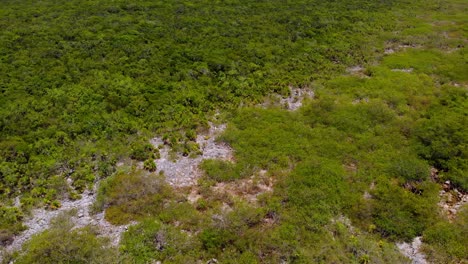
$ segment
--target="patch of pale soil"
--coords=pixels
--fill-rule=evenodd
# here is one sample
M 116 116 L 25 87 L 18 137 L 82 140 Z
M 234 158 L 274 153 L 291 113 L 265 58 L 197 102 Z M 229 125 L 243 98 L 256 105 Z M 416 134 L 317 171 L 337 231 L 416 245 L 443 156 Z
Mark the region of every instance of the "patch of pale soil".
M 404 243 L 398 243 L 396 244 L 401 253 L 410 259 L 412 264 L 428 264 L 426 257 L 420 250 L 422 243 L 421 237 L 417 237 L 411 242 L 413 243 L 402 242 Z
M 421 47 L 419 45 L 411 44 L 402 44 L 397 46 L 399 50 L 400 49 L 415 48 Z
M 363 195 L 363 198 L 367 200 L 371 199 L 374 197 L 367 191 L 365 191 Z M 375 189 L 375 183 L 376 182 L 372 181 L 369 187 L 370 192 L 371 191 Z
M 342 215 L 339 216 L 331 219 L 332 224 L 333 223 L 340 223 L 344 225 L 348 229 L 351 234 L 356 235 L 357 233 L 355 228 L 352 224 L 351 220 L 347 217 Z
M 385 54 L 391 54 L 395 53 L 395 50 L 392 48 L 385 48 L 384 53 Z
M 389 42 L 384 50 L 384 54 L 386 55 L 390 55 L 400 51 L 403 51 L 407 49 L 414 48 L 420 48 L 420 46 L 419 45 L 411 44 L 400 44 L 396 45 L 395 43 L 390 44 Z
M 444 215 L 451 221 L 455 218 L 458 212 L 462 207 L 468 203 L 468 193 L 464 193 L 455 188 L 454 187 L 451 182 L 447 180 L 442 185 L 442 189 L 439 193 L 439 201 L 438 205 Z M 436 168 L 431 168 L 431 179 L 435 182 L 440 181 L 439 172 Z
M 366 68 L 360 65 L 356 65 L 358 66 L 353 66 L 346 69 L 346 73 L 349 75 L 356 76 L 362 78 L 370 78 L 370 76 L 365 72 L 366 70 Z
M 273 185 L 274 183 L 273 178 L 264 176 L 266 175 L 266 171 L 262 170 L 259 174 L 246 179 L 237 180 L 232 182 L 222 182 L 218 183 L 212 187 L 212 191 L 219 193 L 224 193 L 229 195 L 232 197 L 237 197 L 242 199 L 250 203 L 256 203 L 259 195 L 269 192 L 273 192 Z
M 468 203 L 468 194 L 460 192 L 456 188 L 452 188 L 450 181 L 446 181 L 443 185 L 444 189 L 439 192 L 440 200 L 438 204 L 442 211 L 447 217 L 449 220 L 453 220 L 456 216 L 461 207 L 462 207 Z
M 265 109 L 271 107 L 279 107 L 277 106 L 283 107 L 290 111 L 294 111 L 300 108 L 303 104 L 303 100 L 306 98 L 312 99 L 315 95 L 313 91 L 309 88 L 296 88 L 289 85 L 290 94 L 288 97 L 284 97 L 278 94 L 272 94 L 262 103 L 258 106 Z
M 291 86 L 289 87 L 290 91 L 290 96 L 285 98 L 281 98 L 280 100 L 280 104 L 282 105 L 286 105 L 288 110 L 293 111 L 294 111 L 298 109 L 302 106 L 304 98 L 313 98 L 314 96 L 314 92 L 308 88 L 296 88 Z
M 357 66 L 353 66 L 346 69 L 346 72 L 352 74 L 356 74 L 364 71 L 365 69 L 365 68 L 359 65 L 355 65 Z
M 391 71 L 396 72 L 401 72 L 410 73 L 414 71 L 414 69 L 412 68 L 405 68 L 403 69 L 391 69 Z
M 458 47 L 452 48 L 448 47 L 442 50 L 444 51 L 444 52 L 448 54 L 455 53 L 453 52 L 457 52 L 462 48 Z
M 128 226 L 115 226 L 107 222 L 104 218 L 104 214 L 103 212 L 93 215 L 91 212 L 90 208 L 96 199 L 96 190 L 92 191 L 86 191 L 82 194 L 82 198 L 78 200 L 65 200 L 61 201 L 61 207 L 56 210 L 36 209 L 32 210 L 31 216 L 24 221 L 24 225 L 29 228 L 14 238 L 13 242 L 5 248 L 5 252 L 12 252 L 20 249 L 24 243 L 28 241 L 32 236 L 46 230 L 50 226 L 52 219 L 56 218 L 59 214 L 65 213 L 73 210 L 77 213 L 70 218 L 75 225 L 74 228 L 81 228 L 89 225 L 96 226 L 100 236 L 109 237 L 113 246 L 118 245 L 121 233 L 126 230 Z
M 218 159 L 222 160 L 233 161 L 233 151 L 227 144 L 220 142 L 216 142 L 216 137 L 222 133 L 226 128 L 226 124 L 216 125 L 210 122 L 210 127 L 208 133 L 204 135 L 197 135 L 196 142 L 200 147 L 201 155 L 194 157 L 186 157 L 178 154 L 175 159 L 171 159 L 169 146 L 164 145 L 162 138 L 155 138 L 150 141 L 155 147 L 160 148 L 160 158 L 155 160 L 157 169 L 156 173 L 163 172 L 166 178 L 166 180 L 171 186 L 180 187 L 192 186 L 196 184 L 197 180 L 202 174 L 201 170 L 198 168 L 201 162 L 206 159 Z
M 196 188 L 193 188 L 187 197 L 188 202 L 192 204 L 196 203 L 201 197 L 202 199 L 202 196 L 201 196 Z
M 451 86 L 452 85 L 456 87 L 461 87 L 467 89 L 468 89 L 468 85 L 467 83 L 463 83 L 451 82 Z

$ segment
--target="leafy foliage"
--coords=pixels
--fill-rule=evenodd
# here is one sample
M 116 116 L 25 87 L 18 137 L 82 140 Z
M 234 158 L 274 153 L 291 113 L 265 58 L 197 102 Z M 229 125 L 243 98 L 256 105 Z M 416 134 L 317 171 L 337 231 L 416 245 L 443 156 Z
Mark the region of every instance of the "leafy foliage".
M 451 180 L 457 188 L 467 191 L 466 71 L 466 3 L 460 0 L 440 1 L 305 0 L 281 1 L 229 1 L 220 3 L 204 0 L 191 2 L 169 1 L 74 1 L 4 2 L 0 10 L 0 193 L 0 233 L 3 244 L 24 228 L 17 222 L 24 216 L 21 211 L 35 206 L 60 207 L 59 200 L 65 197 L 75 198 L 97 180 L 101 180 L 95 210 L 105 210 L 105 218 L 115 225 L 141 221 L 125 233 L 118 253 L 89 228 L 75 230 L 65 219 L 31 240 L 15 258 L 17 263 L 94 263 L 144 263 L 160 260 L 166 263 L 194 263 L 215 258 L 222 263 L 405 263 L 393 245 L 394 240 L 409 240 L 422 234 L 429 256 L 442 263 L 466 259 L 466 210 L 451 223 L 437 213 L 438 181 Z M 198 199 L 191 204 L 180 194 L 189 191 L 181 188 L 174 191 L 153 173 L 159 152 L 147 140 L 156 134 L 162 135 L 164 143 L 185 156 L 201 154 L 195 140 L 198 132 L 207 127 L 209 117 L 219 110 L 227 114 L 228 129 L 220 139 L 230 144 L 235 152 L 235 163 L 208 159 L 201 165 L 207 176 L 200 180 Z M 274 190 L 256 196 L 249 202 L 212 189 L 228 183 L 238 185 L 265 169 L 274 184 Z M 288 112 L 276 107 L 265 109 L 255 106 L 271 93 L 287 95 L 289 86 L 312 88 L 316 96 L 296 112 Z M 131 161 L 142 162 L 146 171 L 115 167 L 118 161 Z M 363 71 L 342 75 L 346 67 L 362 65 Z M 22 210 L 12 207 L 11 199 L 21 194 Z M 441 172 L 429 178 L 430 165 Z
M 455 223 L 443 222 L 439 222 L 424 232 L 424 241 L 429 245 L 427 250 L 431 258 L 435 260 L 435 262 L 440 263 L 456 262 L 468 258 L 468 247 L 464 241 L 468 231 L 467 227 L 468 219 L 467 208 L 466 206 L 460 210 L 459 214 L 455 220 Z
M 73 225 L 66 215 L 60 215 L 49 229 L 35 236 L 23 246 L 22 251 L 18 253 L 15 263 L 117 263 L 119 260 L 118 252 L 114 249 L 109 247 L 109 241 L 105 239 L 97 237 L 95 231 L 91 227 L 87 227 L 80 229 L 72 229 Z
M 119 172 L 107 179 L 101 184 L 96 205 L 97 209 L 106 208 L 106 219 L 113 224 L 125 224 L 133 220 L 139 219 L 162 212 L 164 200 L 171 196 L 171 192 L 164 181 L 162 177 L 142 171 L 131 171 L 129 172 Z
M 1 8 L 0 69 L 1 104 L 0 113 L 0 194 L 3 199 L 39 191 L 52 175 L 71 178 L 73 187 L 80 192 L 96 179 L 112 175 L 117 160 L 129 156 L 141 162 L 153 157 L 146 140 L 155 133 L 166 134 L 170 146 L 185 155 L 198 154 L 198 148 L 192 143 L 196 129 L 205 126 L 209 115 L 220 109 L 236 109 L 239 105 L 259 102 L 270 91 L 284 91 L 287 85 L 305 85 L 314 79 L 335 75 L 347 66 L 368 61 L 374 53 L 373 43 L 380 43 L 379 32 L 394 30 L 392 7 L 398 9 L 399 1 L 313 1 L 296 0 L 290 3 L 279 1 L 236 1 L 214 5 L 210 0 L 191 3 L 169 1 L 128 3 L 124 1 L 75 1 L 33 2 L 4 1 Z M 33 194 L 29 199 L 38 200 Z
M 4 246 L 8 244 L 12 240 L 13 236 L 19 233 L 26 228 L 22 225 L 23 213 L 19 209 L 15 207 L 11 207 L 1 206 L 0 209 L 0 245 Z

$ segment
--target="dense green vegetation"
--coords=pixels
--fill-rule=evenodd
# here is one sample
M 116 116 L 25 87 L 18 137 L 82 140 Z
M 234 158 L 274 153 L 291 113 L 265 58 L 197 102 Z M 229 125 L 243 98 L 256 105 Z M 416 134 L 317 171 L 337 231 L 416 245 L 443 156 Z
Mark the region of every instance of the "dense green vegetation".
M 25 228 L 20 222 L 31 208 L 43 206 L 51 210 L 59 208 L 62 198 L 79 199 L 82 192 L 100 180 L 95 212 L 105 210 L 106 221 L 118 225 L 139 221 L 125 232 L 117 249 L 90 227 L 75 230 L 67 215 L 60 216 L 49 229 L 35 236 L 18 252 L 5 256 L 4 262 L 14 259 L 19 263 L 149 263 L 159 260 L 165 263 L 195 263 L 215 258 L 221 263 L 402 263 L 409 261 L 393 246 L 395 241 L 410 241 L 416 236 L 423 236 L 425 254 L 435 263 L 457 263 L 467 259 L 468 211 L 465 205 L 453 219 L 448 219 L 438 208 L 440 184 L 448 180 L 462 192 L 468 191 L 468 110 L 467 4 L 462 0 L 434 1 L 313 0 L 275 1 L 123 1 L 19 1 L 7 0 L 0 7 L 0 244 L 6 245 Z M 236 161 L 205 160 L 201 165 L 205 174 L 194 189 L 200 197 L 195 202 L 187 199 L 190 188 L 173 189 L 155 172 L 159 150 L 149 144 L 149 138 L 158 134 L 174 152 L 187 156 L 200 154 L 195 135 L 205 129 L 211 117 L 219 110 L 229 129 L 218 139 L 233 147 Z M 316 98 L 306 101 L 298 111 L 290 112 L 278 106 L 265 109 L 256 106 L 272 93 L 288 95 L 288 86 L 307 87 L 314 91 Z M 214 189 L 220 184 L 240 185 L 261 171 L 267 172 L 257 180 L 274 181 L 273 191 L 260 194 L 254 201 Z M 357 65 L 364 66 L 362 71 L 345 74 L 345 68 Z M 14 206 L 14 197 L 20 197 L 20 207 Z
M 49 179 L 55 175 L 73 178 L 73 187 L 81 191 L 98 177 L 106 177 L 113 173 L 113 167 L 118 159 L 129 155 L 128 144 L 138 150 L 154 132 L 167 133 L 171 143 L 176 146 L 190 140 L 190 135 L 180 131 L 204 126 L 209 115 L 216 109 L 234 108 L 241 104 L 260 101 L 266 93 L 274 91 L 284 92 L 288 84 L 303 85 L 315 79 L 332 75 L 350 65 L 368 62 L 383 42 L 378 40 L 380 31 L 395 30 L 394 15 L 386 10 L 400 2 L 358 1 L 295 1 L 288 4 L 275 1 L 236 1 L 217 5 L 211 1 L 184 2 L 174 1 L 128 3 L 124 1 L 71 1 L 47 2 L 4 1 L 2 5 L 0 53 L 1 91 L 1 194 L 3 198 L 13 197 L 22 192 L 24 203 L 47 204 L 60 197 L 60 192 L 49 186 Z

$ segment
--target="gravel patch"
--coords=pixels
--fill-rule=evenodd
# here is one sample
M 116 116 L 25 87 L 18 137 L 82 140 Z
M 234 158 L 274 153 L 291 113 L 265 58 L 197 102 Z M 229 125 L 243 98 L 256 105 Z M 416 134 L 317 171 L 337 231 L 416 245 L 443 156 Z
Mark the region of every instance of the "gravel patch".
M 426 257 L 420 250 L 422 243 L 421 237 L 417 237 L 411 242 L 413 243 L 402 242 L 404 243 L 398 243 L 396 244 L 401 253 L 410 259 L 412 264 L 428 264 Z
M 4 248 L 4 252 L 13 252 L 21 249 L 22 245 L 26 242 L 31 239 L 31 237 L 44 231 L 50 227 L 51 221 L 59 215 L 76 209 L 76 214 L 71 216 L 71 221 L 75 224 L 74 228 L 81 228 L 90 225 L 97 227 L 100 236 L 109 237 L 112 245 L 115 246 L 120 242 L 120 235 L 127 229 L 129 225 L 123 226 L 115 226 L 106 221 L 104 217 L 104 212 L 96 214 L 92 214 L 90 209 L 96 198 L 96 192 L 97 186 L 94 191 L 86 191 L 82 194 L 82 198 L 78 200 L 65 200 L 61 201 L 61 207 L 56 210 L 47 210 L 43 208 L 31 210 L 31 216 L 25 219 L 24 224 L 28 229 L 16 236 L 11 244 Z M 0 255 L 0 262 L 1 260 L 1 253 Z
M 447 181 L 442 185 L 443 189 L 439 193 L 440 200 L 438 204 L 442 211 L 447 217 L 450 221 L 454 220 L 457 214 L 462 207 L 468 203 L 468 193 L 461 192 L 455 188 L 452 188 L 451 181 Z
M 170 158 L 170 147 L 164 144 L 162 139 L 158 137 L 151 140 L 151 142 L 155 147 L 160 148 L 160 158 L 155 160 L 156 166 L 157 168 L 156 173 L 163 172 L 166 178 L 166 180 L 171 186 L 178 187 L 184 187 L 196 185 L 198 178 L 202 175 L 202 171 L 198 168 L 201 162 L 206 159 L 218 159 L 230 161 L 233 161 L 233 150 L 226 144 L 215 140 L 226 128 L 226 124 L 216 125 L 210 122 L 210 127 L 207 134 L 197 136 L 196 141 L 200 147 L 202 154 L 195 157 L 186 157 L 178 154 L 175 160 Z
M 311 90 L 307 88 L 299 88 L 289 87 L 290 91 L 290 96 L 289 96 L 285 98 L 281 98 L 280 101 L 281 105 L 286 105 L 288 110 L 290 111 L 294 111 L 300 108 L 302 106 L 304 98 L 313 98 L 315 93 Z

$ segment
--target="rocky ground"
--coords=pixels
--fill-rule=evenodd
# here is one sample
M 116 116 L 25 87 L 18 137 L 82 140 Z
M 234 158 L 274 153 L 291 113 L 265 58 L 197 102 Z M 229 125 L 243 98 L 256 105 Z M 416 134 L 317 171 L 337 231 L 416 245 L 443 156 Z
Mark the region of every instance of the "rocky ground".
M 285 108 L 289 111 L 295 111 L 300 108 L 303 104 L 304 99 L 308 98 L 311 99 L 315 96 L 314 92 L 310 89 L 306 87 L 304 88 L 300 88 L 289 86 L 290 93 L 288 97 L 284 97 L 278 94 L 274 94 L 268 98 L 262 104 L 258 105 L 263 108 L 276 107 L 280 106 Z
M 52 220 L 60 214 L 72 212 L 71 220 L 75 223 L 75 228 L 80 228 L 89 225 L 95 226 L 102 236 L 109 237 L 113 245 L 118 245 L 120 239 L 120 235 L 127 229 L 129 225 L 121 226 L 115 226 L 106 221 L 104 217 L 104 211 L 93 215 L 90 208 L 95 201 L 97 193 L 97 183 L 93 191 L 88 190 L 83 193 L 81 199 L 75 200 L 68 199 L 61 201 L 61 207 L 56 210 L 47 210 L 43 208 L 35 209 L 31 212 L 31 216 L 25 219 L 24 224 L 28 229 L 15 237 L 12 243 L 4 249 L 4 252 L 12 252 L 21 249 L 22 245 L 34 235 L 39 233 L 49 228 Z M 170 150 L 168 146 L 165 146 L 160 138 L 156 138 L 151 141 L 155 146 L 163 145 L 160 151 L 161 157 L 155 161 L 159 172 L 163 171 L 169 184 L 175 187 L 193 186 L 201 175 L 201 172 L 198 167 L 202 160 L 207 159 L 214 159 L 233 160 L 233 156 L 232 149 L 224 143 L 216 142 L 215 138 L 226 129 L 226 124 L 218 125 L 211 124 L 208 133 L 198 136 L 196 140 L 200 147 L 202 154 L 195 157 L 186 157 L 179 155 L 174 160 L 170 158 Z
M 216 137 L 222 133 L 226 128 L 226 124 L 216 125 L 210 122 L 210 127 L 208 133 L 197 136 L 196 141 L 200 147 L 201 154 L 195 157 L 178 155 L 174 158 L 171 158 L 169 146 L 165 145 L 164 144 L 162 139 L 158 137 L 151 140 L 151 142 L 155 147 L 160 148 L 160 158 L 155 160 L 157 168 L 157 173 L 163 172 L 169 184 L 175 187 L 181 187 L 194 186 L 202 173 L 199 168 L 201 162 L 206 159 L 217 159 L 233 161 L 233 153 L 231 148 L 227 145 L 221 142 L 215 141 Z
M 438 204 L 442 212 L 450 221 L 454 219 L 459 211 L 461 207 L 468 203 L 468 194 L 460 192 L 460 191 L 453 187 L 450 181 L 445 181 L 442 185 L 442 189 L 439 193 L 440 200 Z M 417 237 L 410 243 L 397 243 L 397 247 L 399 248 L 400 252 L 409 258 L 412 262 L 412 264 L 426 264 L 431 262 L 426 259 L 426 257 L 421 251 L 422 241 L 423 237 Z M 431 176 L 433 179 L 438 178 L 437 170 L 433 168 L 431 170 Z
M 401 253 L 410 259 L 412 264 L 428 264 L 428 260 L 427 262 L 426 257 L 420 250 L 422 245 L 422 239 L 421 237 L 417 237 L 411 242 L 413 243 L 402 242 L 404 243 L 397 243 L 397 247 L 398 247 Z
M 442 211 L 447 217 L 449 220 L 453 220 L 462 206 L 468 203 L 468 194 L 460 192 L 458 189 L 454 188 L 453 189 L 450 181 L 446 181 L 443 185 L 443 189 L 439 192 L 440 200 L 438 204 Z
M 281 98 L 280 101 L 281 105 L 286 105 L 288 110 L 293 111 L 297 110 L 298 109 L 302 106 L 302 103 L 305 98 L 313 98 L 315 93 L 311 90 L 307 88 L 297 88 L 289 86 L 290 92 L 290 96 L 289 96 L 285 98 Z
M 101 236 L 105 236 L 110 238 L 112 245 L 116 245 L 119 243 L 121 233 L 125 231 L 128 226 L 115 226 L 107 222 L 104 218 L 104 213 L 102 212 L 95 214 L 91 214 L 91 207 L 96 199 L 96 190 L 91 191 L 86 191 L 82 194 L 82 198 L 77 200 L 65 200 L 61 201 L 61 207 L 56 210 L 47 210 L 43 208 L 33 210 L 30 217 L 25 219 L 24 224 L 29 228 L 17 236 L 16 236 L 11 244 L 5 248 L 5 252 L 12 252 L 21 249 L 22 245 L 26 242 L 33 236 L 49 228 L 52 220 L 60 214 L 72 212 L 71 219 L 75 225 L 75 228 L 81 228 L 89 225 L 96 226 Z

